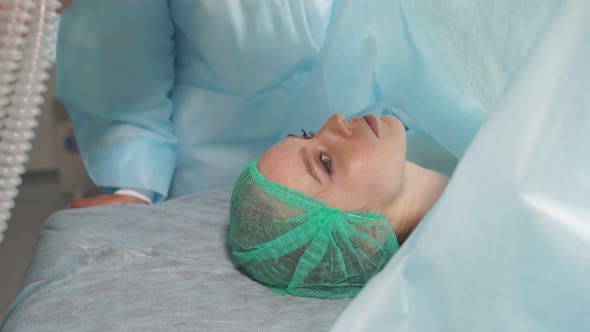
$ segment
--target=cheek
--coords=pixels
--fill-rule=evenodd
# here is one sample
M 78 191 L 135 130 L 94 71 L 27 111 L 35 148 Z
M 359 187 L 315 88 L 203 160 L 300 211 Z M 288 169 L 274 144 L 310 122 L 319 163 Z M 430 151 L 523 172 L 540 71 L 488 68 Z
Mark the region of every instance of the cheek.
M 399 193 L 406 159 L 392 152 L 390 146 L 373 145 L 364 141 L 362 145 L 348 146 L 346 153 L 341 154 L 347 157 L 340 161 L 343 166 L 334 176 L 333 181 L 328 190 L 317 197 L 322 199 L 332 206 L 346 211 L 367 210 L 382 212 L 386 212 Z
M 361 210 L 372 211 L 385 212 L 389 203 L 393 198 L 392 186 L 389 180 L 390 175 L 382 171 L 378 172 L 372 171 L 365 171 L 365 169 L 359 169 L 359 171 L 344 178 L 335 179 L 329 189 L 317 196 L 327 202 L 330 206 L 338 208 L 348 212 Z
M 363 209 L 375 210 L 384 213 L 398 196 L 401 190 L 401 185 L 403 176 L 404 162 L 398 162 L 392 155 L 387 156 L 382 153 L 377 156 L 373 156 L 373 158 L 367 158 L 367 162 L 363 163 L 364 167 L 359 167 L 355 175 L 350 181 L 350 191 L 355 192 L 357 198 L 362 205 Z
M 384 212 L 389 205 L 395 198 L 395 193 L 393 189 L 394 186 L 390 178 L 392 175 L 385 172 L 375 172 L 365 177 L 364 181 L 361 182 L 357 191 L 362 199 L 365 209 L 374 210 L 381 212 Z
M 389 201 L 391 195 L 381 188 L 376 188 L 368 183 L 366 185 L 343 189 L 326 191 L 318 195 L 318 198 L 328 203 L 331 207 L 338 208 L 346 212 L 361 211 L 374 211 L 384 213 L 387 211 L 387 201 Z

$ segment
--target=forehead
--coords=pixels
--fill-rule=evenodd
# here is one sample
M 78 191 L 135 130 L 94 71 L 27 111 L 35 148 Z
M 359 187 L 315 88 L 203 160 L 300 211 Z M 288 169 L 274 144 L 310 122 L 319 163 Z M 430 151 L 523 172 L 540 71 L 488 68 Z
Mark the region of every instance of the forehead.
M 258 161 L 258 168 L 261 173 L 270 180 L 277 182 L 287 187 L 301 191 L 308 194 L 313 195 L 317 190 L 313 179 L 306 170 L 300 157 L 299 151 L 304 145 L 305 140 L 288 137 L 270 148 Z

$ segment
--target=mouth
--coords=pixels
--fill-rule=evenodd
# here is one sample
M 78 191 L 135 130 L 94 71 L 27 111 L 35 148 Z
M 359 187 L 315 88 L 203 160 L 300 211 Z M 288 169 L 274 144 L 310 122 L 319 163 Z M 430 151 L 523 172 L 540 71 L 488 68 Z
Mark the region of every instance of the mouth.
M 375 135 L 379 138 L 379 130 L 378 119 L 373 115 L 369 114 L 362 117 L 362 118 L 368 125 Z

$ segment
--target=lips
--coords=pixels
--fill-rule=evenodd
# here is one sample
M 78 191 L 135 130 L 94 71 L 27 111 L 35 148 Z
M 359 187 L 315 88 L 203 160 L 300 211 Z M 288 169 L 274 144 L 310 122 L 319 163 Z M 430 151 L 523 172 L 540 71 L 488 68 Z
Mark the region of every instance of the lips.
M 369 114 L 362 117 L 362 119 L 366 122 L 377 137 L 379 138 L 379 134 L 378 127 L 379 129 L 378 123 L 378 119 L 373 115 Z

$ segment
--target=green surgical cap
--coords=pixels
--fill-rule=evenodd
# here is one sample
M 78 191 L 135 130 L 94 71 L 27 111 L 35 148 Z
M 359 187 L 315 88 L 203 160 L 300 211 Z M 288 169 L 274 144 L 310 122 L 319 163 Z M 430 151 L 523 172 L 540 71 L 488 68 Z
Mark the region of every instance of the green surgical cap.
M 381 270 L 399 248 L 396 237 L 388 220 L 383 214 L 372 212 L 344 212 L 339 209 L 329 207 L 325 202 L 267 179 L 258 171 L 256 159 L 248 165 L 237 180 L 230 203 L 230 233 L 233 253 L 243 267 L 257 280 L 277 293 L 324 298 L 354 297 L 369 279 Z

